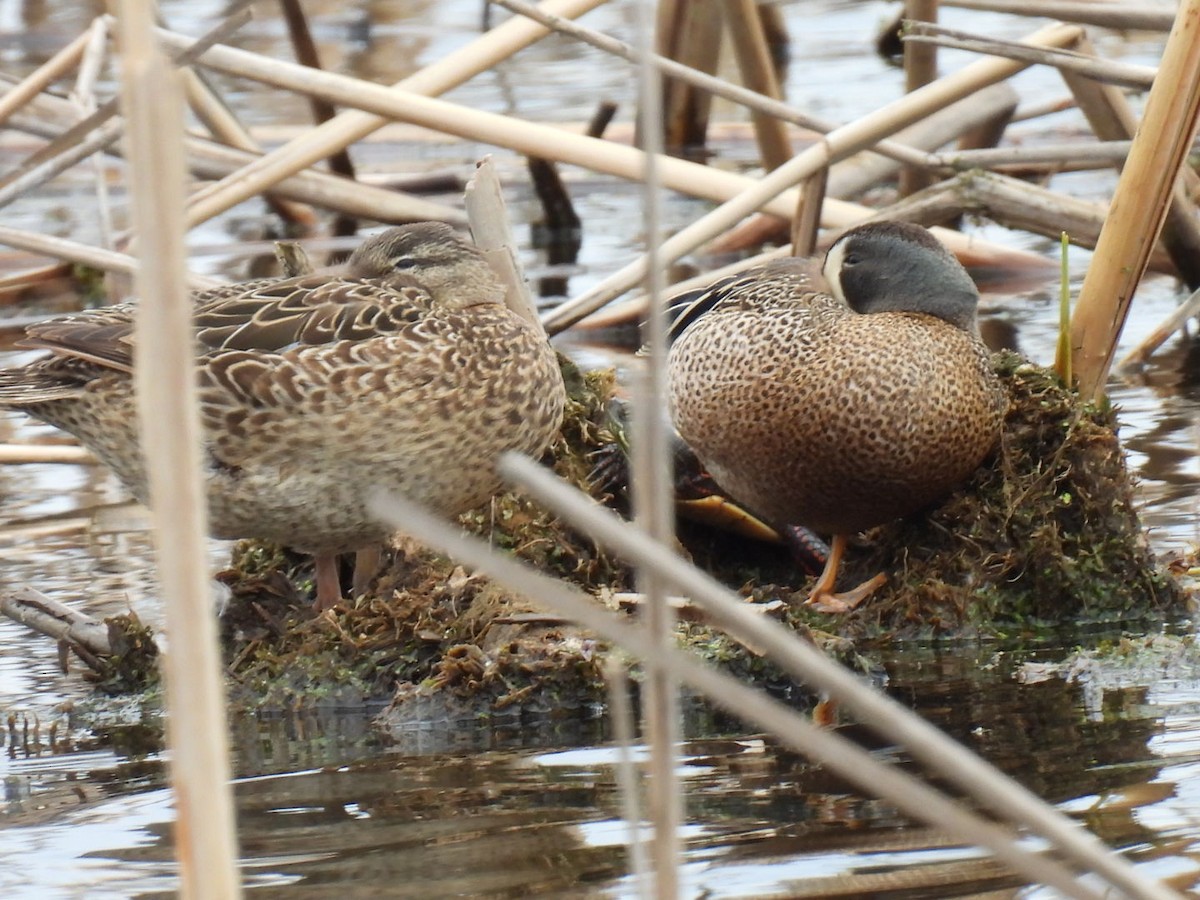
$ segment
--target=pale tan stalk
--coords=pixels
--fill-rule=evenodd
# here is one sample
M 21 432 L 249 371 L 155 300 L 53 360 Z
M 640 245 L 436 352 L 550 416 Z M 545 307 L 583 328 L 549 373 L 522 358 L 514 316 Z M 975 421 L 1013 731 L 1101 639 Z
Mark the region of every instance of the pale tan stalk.
M 668 265 L 729 228 L 744 216 L 758 209 L 775 212 L 781 200 L 789 200 L 777 214 L 789 218 L 797 202 L 792 186 L 822 168 L 857 151 L 929 114 L 983 87 L 1005 79 L 1026 66 L 1022 63 L 1007 60 L 989 59 L 974 62 L 958 72 L 911 93 L 865 117 L 826 136 L 825 140 L 794 157 L 789 163 L 762 178 L 662 244 L 660 264 Z M 614 273 L 590 291 L 557 308 L 546 319 L 548 331 L 554 334 L 628 290 L 644 275 L 646 263 L 643 258 Z M 1082 32 L 1075 26 L 1052 25 L 1031 35 L 1026 41 L 1035 46 L 1062 46 L 1074 43 Z M 846 221 L 844 205 L 827 198 L 821 224 L 840 228 L 867 217 L 870 213 Z M 964 242 L 960 234 L 942 231 L 937 234 L 952 249 Z
M 69 445 L 1 444 L 0 445 L 0 464 L 61 464 L 90 465 L 98 462 L 91 452 L 81 447 Z
M 938 74 L 937 45 L 908 42 L 904 44 L 903 59 L 905 78 L 905 91 L 911 92 L 933 82 Z M 911 21 L 938 22 L 938 0 L 905 0 L 905 18 Z M 905 167 L 900 174 L 900 194 L 906 196 L 929 185 L 932 179 L 931 174 L 925 168 Z
M 61 259 L 106 271 L 132 275 L 137 267 L 136 259 L 128 255 L 85 245 L 74 241 L 34 232 L 25 231 L 0 224 L 0 243 L 50 257 Z M 196 289 L 211 287 L 221 284 L 220 280 L 201 275 L 184 272 L 189 286 Z
M 269 153 L 210 187 L 197 192 L 189 201 L 188 224 L 194 226 L 259 193 L 284 178 L 308 167 L 359 140 L 388 123 L 386 116 L 352 109 L 313 129 L 303 136 Z M 396 85 L 414 93 L 434 95 L 445 92 L 545 36 L 547 29 L 523 19 L 513 19 L 493 29 L 459 50 L 446 56 Z M 543 7 L 553 13 L 571 18 L 602 4 L 606 0 L 547 0 Z
M 153 32 L 154 4 L 149 0 L 121 0 L 119 22 L 122 53 L 122 98 L 128 130 L 129 156 L 137 180 L 130 185 L 133 218 L 140 245 L 136 283 L 140 297 L 136 326 L 138 354 L 135 381 L 140 428 L 154 513 L 157 566 L 166 607 L 166 630 L 170 645 L 164 656 L 170 774 L 175 800 L 175 851 L 180 867 L 181 893 L 185 900 L 241 897 L 223 685 L 206 552 L 207 516 L 200 476 L 201 456 L 200 427 L 195 395 L 191 304 L 181 275 L 185 268 L 183 212 L 185 171 L 182 140 L 183 120 L 182 93 L 177 73 L 156 45 Z
M 771 58 L 757 0 L 727 0 L 722 6 L 729 35 L 744 85 L 755 93 L 778 100 L 783 96 Z M 751 114 L 763 167 L 767 169 L 775 169 L 792 157 L 792 148 L 782 121 L 766 113 L 755 110 Z
M 1176 183 L 1176 177 L 1190 148 L 1200 111 L 1200 0 L 1186 0 L 1180 5 L 1175 25 L 1168 38 L 1155 83 L 1149 94 L 1141 123 L 1112 200 L 1109 214 L 1101 234 L 1072 318 L 1071 339 L 1076 376 L 1082 397 L 1101 396 L 1104 384 L 1132 298 L 1163 224 Z
M 75 39 L 60 50 L 45 63 L 27 76 L 0 99 L 0 124 L 5 123 L 11 115 L 41 93 L 64 74 L 79 63 L 91 38 L 91 30 L 85 30 Z
M 1145 3 L 1096 2 L 1096 0 L 941 0 L 944 6 L 1039 17 L 1050 17 L 1070 22 L 1120 29 L 1140 29 L 1169 31 L 1173 23 L 1173 12 L 1169 9 L 1148 9 Z

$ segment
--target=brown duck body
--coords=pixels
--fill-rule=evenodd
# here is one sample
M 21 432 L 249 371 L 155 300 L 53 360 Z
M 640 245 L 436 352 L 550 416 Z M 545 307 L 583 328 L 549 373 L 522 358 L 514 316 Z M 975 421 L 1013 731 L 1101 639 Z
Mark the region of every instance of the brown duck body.
M 212 533 L 223 538 L 259 537 L 320 555 L 359 549 L 390 536 L 365 509 L 365 498 L 381 490 L 399 492 L 445 515 L 455 515 L 482 503 L 501 488 L 494 459 L 507 450 L 540 456 L 559 428 L 566 395 L 555 355 L 542 333 L 502 304 L 503 292 L 478 253 L 444 226 L 425 223 L 389 231 L 363 245 L 342 275 L 312 275 L 237 286 L 194 296 L 198 352 L 196 364 L 206 463 L 205 475 Z M 148 499 L 133 396 L 133 307 L 122 306 L 56 319 L 30 329 L 27 344 L 54 350 L 50 357 L 0 373 L 0 406 L 22 410 L 78 436 L 143 502 Z
M 975 325 L 978 292 L 963 268 L 925 229 L 909 224 L 879 222 L 853 228 L 833 243 L 822 269 L 831 291 L 817 290 L 806 262 L 785 259 L 717 282 L 705 290 L 676 299 L 669 364 L 670 402 L 676 427 L 717 482 L 737 500 L 776 526 L 801 525 L 834 535 L 833 550 L 809 602 L 826 612 L 850 609 L 876 586 L 878 578 L 843 596 L 831 593 L 846 535 L 907 515 L 940 499 L 966 481 L 997 443 L 1007 402 Z
M 721 486 L 756 513 L 777 524 L 800 524 L 828 533 L 853 533 L 908 514 L 942 497 L 966 480 L 995 445 L 1004 406 L 1000 388 L 990 369 L 987 350 L 977 337 L 935 316 L 910 312 L 857 313 L 841 300 L 815 289 L 803 262 L 785 259 L 752 271 L 722 287 L 725 299 L 689 326 L 671 348 L 671 409 L 680 432 Z

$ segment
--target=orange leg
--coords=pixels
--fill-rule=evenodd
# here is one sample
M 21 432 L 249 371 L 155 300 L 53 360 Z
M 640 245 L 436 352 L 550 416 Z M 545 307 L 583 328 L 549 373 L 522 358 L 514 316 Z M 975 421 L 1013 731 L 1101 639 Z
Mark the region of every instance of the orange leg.
M 886 581 L 886 575 L 881 573 L 850 591 L 839 594 L 834 592 L 834 588 L 840 564 L 847 542 L 845 535 L 838 534 L 833 537 L 829 555 L 824 569 L 806 603 L 821 612 L 836 614 L 844 613 L 853 609 Z
M 316 554 L 314 558 L 315 564 L 316 595 L 313 608 L 319 613 L 332 608 L 342 601 L 337 554 L 327 553 L 325 554 Z

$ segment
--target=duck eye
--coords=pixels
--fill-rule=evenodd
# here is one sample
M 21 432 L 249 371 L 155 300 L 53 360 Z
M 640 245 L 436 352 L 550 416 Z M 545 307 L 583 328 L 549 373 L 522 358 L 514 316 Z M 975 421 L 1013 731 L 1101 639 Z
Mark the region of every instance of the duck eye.
M 414 256 L 404 255 L 391 258 L 391 265 L 394 270 L 405 270 L 413 268 L 417 265 L 417 261 Z
M 861 261 L 861 256 L 854 252 L 850 252 L 843 257 L 842 264 L 843 269 L 859 264 Z

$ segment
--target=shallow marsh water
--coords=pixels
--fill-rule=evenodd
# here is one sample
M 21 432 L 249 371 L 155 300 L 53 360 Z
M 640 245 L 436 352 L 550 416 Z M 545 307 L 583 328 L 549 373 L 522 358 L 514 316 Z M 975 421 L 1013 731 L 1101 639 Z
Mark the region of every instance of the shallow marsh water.
M 370 710 L 326 710 L 234 722 L 236 788 L 245 875 L 255 894 L 298 896 L 633 896 L 614 784 L 614 756 L 602 721 L 428 724 L 385 744 L 369 727 Z M 877 676 L 894 694 L 1082 821 L 1152 874 L 1187 890 L 1200 890 L 1200 667 L 1188 646 L 1163 639 L 1147 648 L 1135 641 L 1108 666 L 1080 663 L 1072 683 L 1039 667 L 1064 657 L 1074 646 L 1015 651 L 998 646 L 898 646 L 879 651 Z M 938 896 L 1015 890 L 1019 885 L 980 854 L 903 820 L 888 804 L 858 795 L 836 779 L 746 733 L 736 722 L 694 707 L 682 763 L 688 806 L 684 876 L 691 896 L 740 897 L 829 895 Z M 89 695 L 77 676 L 60 674 L 54 645 L 0 620 L 0 709 L 11 716 L 0 823 L 0 889 L 6 897 L 115 897 L 168 895 L 175 887 L 169 835 L 172 812 L 160 753 L 137 746 L 143 730 L 114 715 L 115 748 L 96 749 L 73 731 L 67 709 Z M 1111 395 L 1122 408 L 1124 442 L 1142 483 L 1145 516 L 1158 551 L 1180 555 L 1196 543 L 1198 381 L 1191 345 L 1175 338 L 1137 382 L 1114 382 Z M 896 9 L 891 3 L 809 2 L 784 6 L 793 37 L 787 95 L 803 108 L 846 122 L 901 94 L 901 76 L 871 53 L 873 30 Z M 147 536 L 119 520 L 88 532 L 5 538 L 0 568 L 4 585 L 29 584 L 102 616 L 129 606 L 153 622 L 157 612 Z M 392 2 L 308 4 L 326 65 L 390 82 L 472 39 L 477 3 Z M 634 85 L 628 70 L 567 39 L 550 38 L 447 96 L 454 101 L 541 121 L 583 121 L 601 98 L 616 100 L 628 122 Z M 584 229 L 584 244 L 569 286 L 575 294 L 626 262 L 641 244 L 637 188 L 567 170 Z M 67 466 L 0 467 L 0 525 L 76 515 L 123 497 L 103 471 Z M 0 0 L 0 56 L 8 73 L 23 74 L 76 34 L 98 10 L 86 4 Z M 97 233 L 87 175 L 73 173 L 6 211 L 6 223 L 92 240 Z M 984 319 L 1011 328 L 1022 351 L 1042 363 L 1052 358 L 1056 311 L 1050 286 L 1021 294 L 986 296 Z M 424 141 L 367 145 L 353 151 L 366 170 L 411 172 L 451 167 L 465 175 L 483 147 Z M 305 121 L 303 103 L 237 87 L 227 95 L 249 124 L 266 127 Z M 1158 323 L 1186 291 L 1161 276 L 1142 286 L 1124 341 L 1129 347 Z M 194 247 L 225 247 L 263 222 L 262 205 L 250 202 L 193 233 Z M 1029 30 L 1026 20 L 946 10 L 947 24 L 1014 38 Z M 1155 63 L 1157 37 L 1100 35 L 1101 50 L 1126 62 Z M 193 34 L 208 26 L 222 3 L 163 2 L 167 21 Z M 249 49 L 282 48 L 284 29 L 269 3 L 238 40 Z M 519 163 L 500 150 L 513 216 L 523 223 L 536 215 Z M 1078 116 L 1069 113 L 1011 128 L 1029 141 L 1082 131 Z M 586 17 L 589 25 L 632 38 L 633 4 L 618 1 Z M 1015 81 L 1026 102 L 1066 93 L 1055 75 L 1029 71 Z M 16 416 L 0 416 L 0 441 L 46 439 L 54 432 Z M 970 226 L 993 240 L 1054 255 L 1050 242 L 991 226 Z M 1059 177 L 1081 196 L 1104 197 L 1114 176 L 1092 173 Z M 575 334 L 561 343 L 584 362 L 605 363 L 613 356 Z M 671 197 L 666 228 L 695 219 L 706 205 Z M 196 266 L 238 276 L 244 262 L 205 254 Z M 1073 250 L 1070 267 L 1076 287 L 1087 265 L 1087 253 Z M 729 144 L 720 165 L 749 153 L 745 145 Z M 0 152 L 14 154 L 22 143 L 4 132 Z M 546 265 L 530 250 L 525 260 L 534 276 Z M 969 58 L 947 52 L 944 71 Z M 23 356 L 4 351 L 0 365 Z

